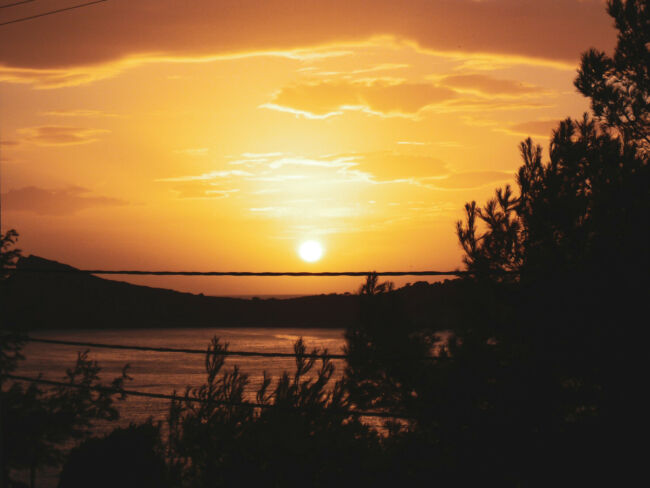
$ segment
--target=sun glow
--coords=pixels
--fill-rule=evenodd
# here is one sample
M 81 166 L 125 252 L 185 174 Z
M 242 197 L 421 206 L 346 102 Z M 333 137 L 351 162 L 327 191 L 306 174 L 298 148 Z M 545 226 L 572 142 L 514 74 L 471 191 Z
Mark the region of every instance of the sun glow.
M 310 240 L 302 243 L 299 247 L 298 252 L 301 258 L 302 259 L 307 262 L 313 262 L 317 261 L 322 257 L 323 253 L 323 248 L 321 244 L 316 241 Z

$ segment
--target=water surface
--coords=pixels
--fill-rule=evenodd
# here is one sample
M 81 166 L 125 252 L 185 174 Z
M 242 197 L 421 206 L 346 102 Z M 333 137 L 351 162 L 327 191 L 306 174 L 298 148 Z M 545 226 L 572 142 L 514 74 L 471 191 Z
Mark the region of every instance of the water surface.
M 224 328 L 197 328 L 193 329 L 81 330 L 32 332 L 34 337 L 85 342 L 193 349 L 206 349 L 212 337 L 219 337 L 221 341 L 229 343 L 229 349 L 262 352 L 292 352 L 295 341 L 302 337 L 308 348 L 325 348 L 332 353 L 341 353 L 345 342 L 342 329 Z M 205 356 L 201 354 L 192 354 L 88 348 L 89 358 L 97 361 L 102 368 L 101 379 L 106 383 L 119 374 L 126 363 L 130 364 L 129 375 L 134 379 L 126 383 L 126 388 L 146 392 L 170 394 L 175 390 L 180 393 L 184 392 L 187 386 L 198 386 L 205 381 Z M 73 366 L 78 352 L 85 351 L 84 347 L 36 343 L 28 343 L 23 351 L 26 358 L 20 365 L 17 374 L 34 377 L 41 373 L 45 379 L 61 380 L 65 374 L 65 370 Z M 249 398 L 253 399 L 265 370 L 275 379 L 284 371 L 295 371 L 295 362 L 294 358 L 268 358 L 231 356 L 226 359 L 224 369 L 231 369 L 235 364 L 244 372 L 249 374 L 250 384 L 248 390 Z M 159 420 L 165 419 L 169 405 L 168 400 L 130 396 L 118 405 L 122 418 L 120 424 L 143 421 L 150 417 Z M 344 365 L 342 360 L 334 360 L 336 379 L 341 376 Z

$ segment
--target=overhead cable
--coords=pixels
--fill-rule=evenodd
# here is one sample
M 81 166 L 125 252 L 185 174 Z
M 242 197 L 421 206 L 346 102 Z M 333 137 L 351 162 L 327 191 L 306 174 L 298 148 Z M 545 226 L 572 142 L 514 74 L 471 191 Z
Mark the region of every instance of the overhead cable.
M 0 27 L 11 24 L 27 21 L 67 11 L 81 8 L 89 6 L 108 1 L 109 0 L 97 0 L 85 3 L 59 9 L 41 13 L 8 21 L 0 23 Z
M 278 272 L 266 271 L 257 272 L 251 271 L 174 271 L 142 270 L 110 270 L 65 268 L 57 269 L 22 267 L 17 267 L 10 271 L 54 274 L 58 273 L 69 274 L 127 275 L 185 276 L 290 276 L 294 277 L 309 276 L 367 276 L 371 275 L 384 276 L 462 276 L 470 274 L 469 272 L 456 270 L 452 271 L 438 271 L 432 270 L 416 271 L 359 271 L 323 272 L 290 272 L 282 271 Z
M 39 338 L 28 336 L 20 338 L 29 342 L 97 348 L 172 353 L 199 354 L 201 355 L 210 354 L 225 356 L 260 357 L 275 358 L 294 358 L 299 356 L 310 359 L 328 359 L 343 360 L 349 357 L 344 354 L 320 353 L 304 353 L 298 354 L 294 353 L 247 351 L 227 351 L 229 350 L 217 351 L 202 349 L 159 347 L 132 345 L 112 344 Z M 403 357 L 374 355 L 372 359 L 378 359 L 396 361 L 432 360 L 447 359 L 447 357 L 432 356 L 428 356 L 420 358 L 414 357 Z
M 36 0 L 24 0 L 4 5 L 0 5 L 0 9 L 5 8 L 7 8 L 17 6 L 35 1 Z
M 209 400 L 210 404 L 224 406 L 286 410 L 295 412 L 316 411 L 327 414 L 361 417 L 371 417 L 401 419 L 410 419 L 411 417 L 384 412 L 341 409 L 330 408 L 326 407 L 322 408 L 311 408 L 303 406 L 295 406 L 271 404 L 266 404 L 241 401 L 242 402 Z M 208 403 L 208 400 L 190 396 L 184 396 L 145 392 L 134 390 L 130 390 L 101 386 L 92 386 L 74 383 L 69 383 L 38 378 L 34 378 L 10 374 L 5 374 L 3 377 L 17 381 L 23 381 L 44 384 L 52 386 L 80 389 L 86 389 L 96 391 L 160 399 L 180 401 L 188 401 L 198 403 Z

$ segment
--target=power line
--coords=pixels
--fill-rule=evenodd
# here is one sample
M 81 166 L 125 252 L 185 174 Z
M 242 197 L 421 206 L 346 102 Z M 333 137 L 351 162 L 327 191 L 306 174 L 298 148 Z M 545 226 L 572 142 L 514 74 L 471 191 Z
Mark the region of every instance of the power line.
M 36 0 L 23 0 L 21 1 L 20 1 L 4 5 L 0 5 L 0 9 L 5 8 L 7 8 L 24 4 L 29 3 L 34 1 Z
M 26 17 L 20 18 L 5 22 L 0 23 L 0 27 L 3 26 L 20 22 L 31 20 L 38 18 L 55 14 L 67 11 L 81 8 L 89 6 L 108 1 L 109 0 L 94 0 L 96 1 L 89 2 L 68 7 L 50 11 Z
M 90 342 L 68 341 L 49 339 L 26 337 L 25 340 L 29 342 L 34 342 L 63 345 L 69 345 L 85 347 L 115 349 L 174 353 L 197 354 L 206 355 L 207 350 L 179 348 L 141 346 L 135 345 L 103 344 Z M 265 352 L 243 351 L 208 351 L 211 354 L 226 356 L 263 357 L 286 358 L 291 358 L 296 357 L 296 353 Z M 347 356 L 342 354 L 319 354 L 305 353 L 300 356 L 310 358 L 346 359 Z
M 100 392 L 121 393 L 128 395 L 160 399 L 185 401 L 186 400 L 198 403 L 209 403 L 201 398 L 145 392 L 134 390 L 130 390 L 99 386 L 93 386 L 42 379 L 9 374 L 5 374 L 4 377 L 14 380 L 45 384 L 52 386 L 56 386 L 81 389 L 87 389 Z M 302 411 L 317 410 L 323 413 L 361 417 L 377 417 L 381 418 L 410 419 L 410 417 L 383 412 L 325 408 L 321 409 L 295 406 L 288 406 L 272 404 L 263 404 L 251 402 L 216 401 L 210 400 L 211 404 L 224 406 L 272 409 L 286 410 L 299 412 Z
M 145 270 L 101 270 L 66 268 L 59 269 L 16 267 L 13 271 L 23 272 L 46 273 L 66 273 L 116 275 L 145 275 L 168 276 L 265 276 L 269 277 L 288 276 L 298 277 L 313 276 L 366 276 L 374 274 L 378 276 L 464 276 L 471 273 L 467 271 L 437 271 L 433 270 L 417 271 L 385 271 L 381 272 L 369 271 L 316 272 L 260 272 L 238 271 L 167 271 Z
M 282 358 L 294 358 L 298 356 L 306 358 L 343 360 L 349 357 L 344 354 L 333 354 L 305 353 L 299 355 L 295 353 L 268 352 L 246 351 L 209 351 L 202 349 L 158 347 L 99 343 L 38 338 L 28 336 L 21 338 L 26 341 L 51 344 L 98 348 L 144 351 L 171 353 L 198 354 L 204 355 L 207 353 L 225 356 L 259 357 Z M 389 357 L 374 356 L 373 359 L 392 360 L 403 360 L 407 361 L 422 360 L 439 360 L 444 358 L 436 356 L 429 356 L 421 358 L 407 357 L 401 358 L 393 356 Z

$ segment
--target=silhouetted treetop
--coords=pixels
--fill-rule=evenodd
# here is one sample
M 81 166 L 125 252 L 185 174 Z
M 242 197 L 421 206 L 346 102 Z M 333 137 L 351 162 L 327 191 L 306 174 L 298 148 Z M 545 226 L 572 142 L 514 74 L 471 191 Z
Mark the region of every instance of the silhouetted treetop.
M 391 292 L 394 290 L 394 283 L 389 281 L 381 283 L 379 283 L 378 279 L 378 275 L 375 271 L 367 276 L 366 281 L 363 285 L 361 285 L 358 291 L 359 295 L 373 295 Z
M 636 268 L 641 274 L 648 271 L 648 233 L 647 216 L 650 209 L 648 158 L 650 151 L 650 0 L 609 0 L 607 8 L 618 30 L 618 41 L 613 57 L 592 48 L 584 53 L 575 83 L 579 91 L 591 99 L 593 118 L 586 115 L 580 120 L 565 119 L 554 131 L 549 149 L 550 160 L 543 164 L 542 149 L 529 139 L 520 145 L 523 163 L 516 176 L 520 196 L 514 196 L 510 187 L 498 191 L 482 210 L 473 202 L 466 204 L 466 222 L 457 222 L 457 235 L 465 253 L 465 265 L 478 276 L 504 271 L 515 271 L 524 275 L 570 271 L 605 268 L 618 273 Z
M 581 64 L 575 84 L 580 92 L 591 99 L 591 109 L 602 124 L 619 132 L 626 142 L 634 142 L 646 155 L 650 149 L 650 118 L 648 109 L 650 102 L 650 0 L 608 0 L 608 12 L 614 19 L 618 34 L 618 41 L 613 57 L 593 48 L 583 54 Z
M 642 223 L 647 219 L 649 174 L 646 158 L 596 124 L 595 120 L 585 115 L 581 121 L 564 120 L 554 132 L 549 149 L 550 159 L 544 164 L 541 147 L 528 139 L 520 144 L 523 163 L 517 174 L 519 195 L 515 196 L 510 186 L 497 190 L 494 198 L 480 209 L 474 201 L 465 205 L 466 221 L 457 223 L 457 233 L 465 254 L 464 261 L 469 271 L 482 276 L 489 275 L 500 281 L 511 275 L 499 274 L 513 271 L 523 274 L 549 274 L 557 271 L 583 270 L 597 266 L 621 268 L 640 258 L 647 266 L 647 242 L 643 236 L 647 234 L 647 226 Z

